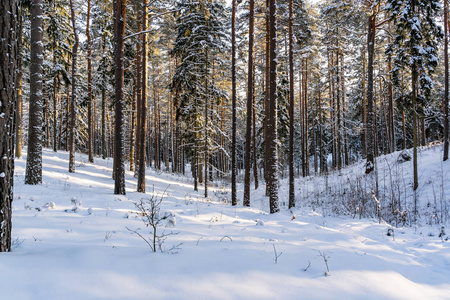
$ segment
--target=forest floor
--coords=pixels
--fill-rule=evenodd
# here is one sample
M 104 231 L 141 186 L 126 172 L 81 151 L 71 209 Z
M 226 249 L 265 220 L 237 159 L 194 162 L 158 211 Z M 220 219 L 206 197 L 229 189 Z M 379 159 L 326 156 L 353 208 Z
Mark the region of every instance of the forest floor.
M 361 219 L 339 216 L 325 216 L 320 210 L 304 205 L 291 211 L 284 207 L 281 212 L 273 215 L 268 214 L 268 199 L 263 195 L 264 185 L 252 193 L 252 208 L 242 207 L 242 185 L 237 193 L 241 204 L 235 207 L 230 206 L 228 188 L 218 184 L 210 189 L 210 198 L 203 198 L 203 186 L 194 193 L 191 178 L 147 170 L 147 191 L 145 195 L 136 192 L 136 180 L 131 172 L 126 173 L 127 196 L 113 195 L 112 160 L 95 159 L 95 164 L 88 164 L 86 155 L 76 154 L 76 173 L 68 173 L 68 153 L 43 149 L 43 185 L 24 186 L 26 156 L 16 160 L 13 212 L 13 252 L 0 254 L 0 299 L 278 299 L 450 299 L 450 241 L 445 241 L 446 235 L 439 237 L 441 226 L 420 224 L 412 227 L 395 228 L 376 219 Z M 157 235 L 168 234 L 155 254 L 149 246 L 134 230 L 147 239 L 151 239 L 151 229 L 144 224 L 135 205 L 143 199 L 163 199 L 157 217 L 163 219 L 157 230 Z M 281 202 L 287 202 L 287 185 L 283 180 L 280 192 Z M 439 151 L 429 156 L 440 156 Z M 422 165 L 424 169 L 435 167 Z

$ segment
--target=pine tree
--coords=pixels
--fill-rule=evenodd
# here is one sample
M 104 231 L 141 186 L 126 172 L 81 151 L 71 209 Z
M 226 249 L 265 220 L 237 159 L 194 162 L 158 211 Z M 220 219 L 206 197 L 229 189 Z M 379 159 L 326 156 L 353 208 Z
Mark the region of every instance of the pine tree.
M 0 252 L 7 252 L 11 250 L 11 233 L 12 225 L 11 221 L 12 213 L 13 189 L 14 171 L 14 134 L 15 126 L 14 122 L 15 100 L 15 92 L 14 85 L 15 81 L 18 52 L 18 40 L 17 35 L 19 28 L 19 18 L 20 12 L 17 0 L 3 0 L 0 9 L 0 23 L 6 30 L 0 30 L 0 61 L 2 65 L 0 69 L 0 90 L 2 91 L 0 101 L 0 158 L 0 198 Z
M 436 23 L 437 14 L 440 8 L 440 0 L 408 0 L 402 1 L 388 0 L 385 8 L 390 14 L 391 19 L 394 25 L 394 38 L 392 43 L 390 43 L 386 50 L 386 54 L 393 58 L 393 66 L 392 75 L 394 83 L 399 87 L 401 78 L 400 73 L 402 69 L 408 69 L 411 73 L 411 85 L 410 98 L 412 101 L 413 123 L 413 152 L 414 180 L 413 189 L 416 191 L 419 185 L 418 180 L 417 151 L 418 140 L 417 131 L 418 111 L 422 108 L 418 100 L 428 98 L 433 87 L 433 82 L 429 75 L 433 72 L 438 63 L 437 52 L 438 42 L 443 34 L 441 29 Z M 417 213 L 417 201 L 415 201 L 415 213 Z
M 448 0 L 444 0 L 444 82 L 444 121 L 443 119 L 444 125 L 444 148 L 443 161 L 447 160 L 449 156 L 449 96 L 449 73 L 448 50 L 448 34 L 449 36 L 448 27 Z
M 25 183 L 33 185 L 42 183 L 42 140 L 43 134 L 42 130 L 43 120 L 42 93 L 43 69 L 42 71 L 43 59 L 43 11 L 42 0 L 33 0 L 31 3 L 31 55 L 30 78 L 30 95 L 29 118 L 29 124 L 28 143 L 26 168 Z
M 236 160 L 236 139 L 237 131 L 236 133 L 237 122 L 236 109 L 237 111 L 236 102 L 236 32 L 235 34 L 236 28 L 236 0 L 232 0 L 232 10 L 231 31 L 232 29 L 231 37 L 232 41 L 231 42 L 231 57 L 232 55 L 231 62 L 232 98 L 232 148 L 231 152 L 232 160 L 231 190 L 232 206 L 237 205 L 236 184 L 237 171 Z
M 114 179 L 115 181 L 114 194 L 126 195 L 125 184 L 124 148 L 123 142 L 124 134 L 123 126 L 124 126 L 123 112 L 124 102 L 124 37 L 126 8 L 126 0 L 114 0 L 114 54 L 115 76 L 115 124 L 114 145 Z
M 250 206 L 250 185 L 251 163 L 251 153 L 252 131 L 252 118 L 253 114 L 252 110 L 253 106 L 253 90 L 254 86 L 253 77 L 253 58 L 254 36 L 254 0 L 250 0 L 249 25 L 249 37 L 248 60 L 248 67 L 247 94 L 246 137 L 245 160 L 245 172 L 244 193 L 243 206 Z M 253 155 L 255 155 L 256 149 L 254 149 Z
M 69 149 L 69 172 L 74 173 L 75 171 L 75 143 L 76 129 L 75 125 L 76 121 L 76 110 L 75 108 L 77 100 L 77 88 L 76 90 L 77 82 L 77 60 L 78 54 L 79 40 L 76 25 L 75 15 L 75 11 L 73 3 L 73 0 L 70 0 L 70 6 L 71 16 L 73 31 L 75 39 L 72 49 L 72 70 L 71 79 L 72 87 L 70 105 L 70 126 Z
M 270 78 L 269 83 L 270 87 L 269 94 L 269 112 L 266 117 L 267 119 L 267 136 L 266 143 L 268 143 L 268 153 L 266 154 L 267 166 L 267 182 L 269 199 L 270 213 L 274 213 L 279 212 L 280 208 L 279 206 L 278 187 L 278 162 L 277 119 L 277 39 L 277 11 L 276 0 L 269 0 L 269 26 L 270 48 L 269 58 L 270 66 Z
M 178 107 L 177 114 L 186 124 L 189 129 L 186 136 L 193 147 L 192 160 L 192 168 L 194 180 L 194 190 L 198 177 L 199 183 L 203 182 L 202 156 L 204 165 L 208 164 L 208 155 L 210 144 L 209 131 L 206 115 L 201 113 L 201 108 L 205 111 L 212 100 L 225 98 L 224 92 L 213 79 L 211 68 L 215 61 L 223 65 L 218 55 L 227 50 L 225 22 L 225 8 L 218 2 L 178 2 L 180 15 L 177 19 L 177 37 L 171 55 L 180 60 L 172 79 L 171 90 L 178 95 L 179 99 L 175 99 L 175 106 Z M 205 192 L 207 187 L 205 184 Z

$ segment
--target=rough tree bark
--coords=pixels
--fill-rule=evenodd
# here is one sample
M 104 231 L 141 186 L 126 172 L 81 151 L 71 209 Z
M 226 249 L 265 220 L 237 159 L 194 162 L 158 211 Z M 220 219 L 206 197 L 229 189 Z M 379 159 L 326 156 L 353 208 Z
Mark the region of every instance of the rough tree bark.
M 92 42 L 90 32 L 90 20 L 91 0 L 87 0 L 87 9 L 86 28 L 87 50 L 87 56 L 88 78 L 88 159 L 90 163 L 94 163 L 93 152 L 93 128 L 92 105 L 93 100 L 92 91 Z
M 124 148 L 123 141 L 123 109 L 124 101 L 123 97 L 124 77 L 123 61 L 124 53 L 124 34 L 125 26 L 126 4 L 126 0 L 114 0 L 113 6 L 114 8 L 114 52 L 115 74 L 115 136 L 114 141 L 115 145 L 114 158 L 115 163 L 114 178 L 115 181 L 114 194 L 119 194 L 126 195 L 125 184 Z
M 445 82 L 444 85 L 444 118 L 443 123 L 444 121 L 444 150 L 443 161 L 448 160 L 449 154 L 449 121 L 448 117 L 449 109 L 448 110 L 449 102 L 449 80 L 448 45 L 448 0 L 444 0 L 444 73 Z
M 294 98 L 294 73 L 293 50 L 293 0 L 290 0 L 289 3 L 289 63 L 289 208 L 295 207 L 295 196 L 294 173 Z
M 231 192 L 231 201 L 233 206 L 237 205 L 236 184 L 237 169 L 236 162 L 236 116 L 236 55 L 236 45 L 235 32 L 236 10 L 236 0 L 232 0 L 232 36 L 232 67 L 231 65 L 232 71 L 232 154 L 231 161 L 232 159 Z
M 74 173 L 75 171 L 75 124 L 76 116 L 75 112 L 76 98 L 76 89 L 77 81 L 76 83 L 77 69 L 77 54 L 79 43 L 79 39 L 78 34 L 76 28 L 75 13 L 73 4 L 73 0 L 70 0 L 70 5 L 72 24 L 73 29 L 74 33 L 74 44 L 72 50 L 72 91 L 70 103 L 70 126 L 69 149 L 69 172 Z
M 245 158 L 245 168 L 244 191 L 243 206 L 250 206 L 250 190 L 251 161 L 252 127 L 252 123 L 253 89 L 253 58 L 254 36 L 254 0 L 250 0 L 249 25 L 249 37 L 248 60 L 248 70 L 247 93 L 247 106 L 246 135 Z
M 12 225 L 11 221 L 12 211 L 14 168 L 14 130 L 15 92 L 14 85 L 15 81 L 18 52 L 18 40 L 16 35 L 18 31 L 18 17 L 20 13 L 17 0 L 2 0 L 2 4 L 0 8 L 0 62 L 2 66 L 0 69 L 0 99 L 0 145 L 0 171 L 0 252 L 9 252 L 11 249 L 11 233 Z M 42 15 L 39 18 L 42 23 Z
M 373 73 L 374 55 L 376 20 L 376 13 L 374 8 L 368 18 L 368 29 L 367 44 L 368 58 L 367 73 L 368 71 L 367 80 L 367 132 L 366 139 L 367 153 L 367 157 L 366 168 L 365 173 L 368 174 L 374 170 L 374 112 L 373 106 L 374 84 Z
M 33 185 L 42 183 L 42 142 L 43 134 L 42 130 L 43 120 L 42 95 L 43 61 L 43 8 L 42 0 L 33 0 L 31 4 L 31 55 L 30 78 L 30 90 L 29 121 L 28 144 L 26 168 L 25 183 Z
M 146 135 L 147 102 L 147 36 L 144 32 L 142 35 L 141 57 L 142 61 L 138 76 L 141 81 L 138 85 L 140 86 L 138 93 L 140 92 L 140 96 L 138 96 L 138 121 L 139 125 L 137 133 L 139 136 L 139 140 L 137 152 L 139 156 L 137 160 L 138 161 L 137 172 L 138 176 L 137 189 L 138 192 L 145 193 L 145 181 L 146 159 L 145 155 Z M 146 32 L 147 26 L 147 0 L 143 0 L 142 17 L 142 24 L 141 29 Z
M 270 206 L 270 213 L 274 213 L 279 212 L 280 208 L 279 206 L 278 189 L 278 169 L 277 136 L 277 48 L 277 19 L 276 21 L 277 13 L 276 0 L 270 0 L 269 3 L 270 52 L 270 92 L 269 90 L 270 110 L 267 119 L 267 143 L 269 143 L 269 147 L 267 155 L 267 181 Z

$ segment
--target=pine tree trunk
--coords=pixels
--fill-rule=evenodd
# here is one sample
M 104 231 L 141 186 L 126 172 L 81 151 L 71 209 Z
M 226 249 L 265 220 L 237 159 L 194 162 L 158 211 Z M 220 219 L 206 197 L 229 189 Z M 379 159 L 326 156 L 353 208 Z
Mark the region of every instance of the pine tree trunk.
M 267 181 L 270 205 L 270 213 L 274 213 L 279 212 L 280 208 L 279 206 L 278 189 L 278 165 L 277 132 L 277 48 L 277 19 L 276 21 L 277 11 L 276 0 L 270 0 L 269 3 L 270 53 L 270 98 L 269 96 L 270 104 L 270 111 L 267 119 L 267 134 L 268 132 L 267 141 L 269 147 L 267 155 Z
M 264 152 L 264 179 L 266 183 L 266 190 L 265 192 L 266 196 L 269 196 L 269 187 L 267 179 L 268 161 L 269 146 L 268 137 L 268 117 L 270 113 L 270 51 L 270 25 L 269 12 L 270 0 L 266 0 L 266 10 L 265 19 L 266 23 L 265 41 L 265 89 L 264 109 L 265 111 L 264 130 L 264 143 L 265 147 Z
M 243 206 L 250 206 L 251 164 L 251 145 L 252 125 L 253 87 L 254 84 L 253 79 L 253 59 L 254 37 L 254 0 L 250 0 L 249 25 L 249 37 L 248 60 L 248 70 L 247 93 L 246 135 L 245 158 L 245 164 L 244 187 L 244 191 Z
M 94 163 L 93 152 L 93 129 L 92 106 L 93 99 L 92 92 L 92 44 L 89 27 L 90 25 L 90 20 L 91 0 L 87 0 L 87 10 L 86 27 L 87 49 L 87 56 L 88 78 L 88 136 L 88 159 L 90 163 Z
M 124 149 L 123 140 L 123 109 L 124 101 L 123 97 L 124 77 L 123 61 L 124 55 L 124 36 L 125 24 L 126 6 L 124 0 L 114 0 L 114 53 L 115 75 L 115 136 L 114 140 L 115 146 L 114 156 L 115 166 L 115 174 L 114 179 L 115 181 L 114 194 L 126 195 L 125 184 Z
M 417 129 L 418 129 L 417 122 L 418 117 L 417 112 L 418 107 L 417 106 L 417 82 L 418 72 L 417 67 L 414 62 L 411 68 L 411 80 L 412 92 L 413 126 L 413 190 L 416 191 L 419 185 L 418 182 L 418 173 L 417 150 L 417 146 L 418 142 Z M 417 198 L 415 195 L 414 200 L 414 215 L 417 216 Z M 411 7 L 411 11 L 415 14 L 416 9 L 415 8 L 415 1 L 412 1 Z M 411 55 L 414 53 L 413 45 L 411 45 L 409 50 Z
M 0 63 L 2 66 L 0 69 L 0 88 L 1 92 L 0 101 L 0 158 L 0 199 L 0 252 L 7 252 L 11 251 L 12 210 L 14 171 L 14 137 L 15 127 L 14 116 L 16 99 L 15 98 L 15 85 L 17 60 L 20 59 L 17 33 L 19 28 L 19 17 L 20 13 L 18 5 L 19 1 L 11 0 L 3 0 L 0 9 L 0 24 L 4 26 L 0 32 Z M 33 14 L 42 24 L 42 7 L 40 2 L 33 2 L 36 7 L 32 7 Z M 34 27 L 33 34 L 42 36 L 42 30 L 35 30 L 39 27 Z M 31 42 L 37 43 L 36 35 Z M 32 56 L 32 62 L 36 64 L 35 57 Z M 36 55 L 36 48 L 32 53 Z M 38 25 L 34 21 L 33 25 Z
M 449 74 L 448 51 L 448 0 L 444 0 L 444 82 L 444 121 L 443 119 L 444 125 L 444 150 L 443 161 L 448 160 L 449 156 L 449 120 L 448 116 L 449 112 Z
M 374 57 L 375 35 L 375 31 L 376 15 L 374 10 L 369 17 L 368 22 L 367 52 L 368 50 L 368 65 L 367 69 L 368 73 L 367 78 L 368 78 L 367 89 L 367 134 L 366 138 L 367 152 L 367 160 L 365 173 L 368 174 L 374 170 L 374 147 L 375 149 L 374 140 L 374 110 L 373 106 L 374 98 L 374 84 L 373 71 Z
M 42 84 L 43 71 L 42 67 L 43 61 L 43 13 L 42 0 L 33 0 L 31 4 L 31 55 L 30 78 L 30 93 L 29 116 L 29 124 L 28 143 L 26 169 L 25 183 L 33 185 L 42 183 L 42 141 L 43 135 L 42 128 L 43 122 L 42 99 Z
M 72 50 L 72 91 L 70 105 L 70 126 L 69 149 L 69 172 L 74 173 L 75 171 L 75 126 L 76 116 L 75 112 L 76 98 L 76 88 L 77 84 L 76 80 L 77 72 L 77 53 L 79 44 L 79 40 L 78 35 L 76 29 L 75 13 L 73 4 L 73 0 L 70 0 L 70 5 L 72 24 L 73 29 L 75 38 L 74 43 Z
M 236 184 L 237 171 L 236 160 L 236 132 L 237 128 L 236 103 L 236 45 L 235 31 L 236 13 L 236 0 L 232 0 L 232 19 L 231 23 L 232 29 L 232 35 L 231 39 L 232 47 L 232 64 L 231 68 L 232 76 L 232 153 L 231 158 L 232 162 L 231 189 L 231 201 L 233 206 L 237 205 Z
M 295 207 L 295 196 L 294 173 L 294 103 L 294 73 L 293 50 L 293 0 L 290 0 L 289 3 L 289 64 L 289 208 Z
M 147 130 L 146 126 L 147 112 L 147 33 L 142 33 L 142 51 L 141 55 L 142 61 L 138 77 L 142 81 L 138 83 L 139 87 L 138 94 L 140 91 L 140 96 L 138 96 L 138 123 L 139 125 L 137 133 L 139 136 L 139 140 L 137 152 L 139 154 L 137 170 L 138 174 L 137 187 L 137 192 L 145 193 L 146 188 L 145 183 L 146 158 L 145 156 L 146 134 Z M 146 32 L 147 26 L 147 0 L 143 0 L 142 17 L 142 30 Z

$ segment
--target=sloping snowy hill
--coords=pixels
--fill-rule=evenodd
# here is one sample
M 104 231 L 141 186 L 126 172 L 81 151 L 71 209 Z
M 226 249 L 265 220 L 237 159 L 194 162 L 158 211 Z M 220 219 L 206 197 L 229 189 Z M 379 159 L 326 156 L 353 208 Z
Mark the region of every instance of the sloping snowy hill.
M 435 224 L 427 225 L 426 217 L 414 227 L 395 228 L 376 219 L 360 219 L 329 212 L 331 206 L 308 199 L 318 193 L 314 187 L 322 178 L 308 178 L 297 182 L 299 206 L 293 213 L 284 208 L 280 214 L 268 215 L 268 199 L 262 196 L 264 188 L 252 193 L 252 208 L 232 207 L 223 200 L 228 196 L 226 188 L 217 187 L 208 200 L 193 191 L 191 181 L 184 177 L 148 171 L 146 196 L 135 192 L 136 181 L 130 172 L 126 174 L 127 196 L 113 195 L 112 160 L 96 159 L 95 164 L 88 164 L 86 156 L 77 154 L 76 174 L 67 173 L 68 153 L 44 149 L 42 186 L 23 185 L 26 157 L 16 160 L 15 197 L 13 212 L 13 236 L 15 240 L 12 253 L 0 253 L 0 299 L 450 299 L 450 242 L 440 237 L 440 226 Z M 134 206 L 144 197 L 148 199 L 152 198 L 163 199 L 159 216 L 170 216 L 156 232 L 171 233 L 161 246 L 163 252 L 152 253 L 149 246 L 136 234 L 127 229 L 136 230 L 145 237 L 150 238 L 150 229 L 146 227 Z M 439 164 L 439 151 L 431 149 L 422 153 L 421 169 L 428 170 Z M 357 172 L 359 165 L 346 170 L 339 176 L 330 175 L 328 185 L 337 188 L 347 172 Z M 281 198 L 286 199 L 287 186 L 282 184 Z M 378 173 L 381 178 L 385 169 L 380 160 Z M 422 190 L 422 196 L 430 193 L 432 185 Z M 444 184 L 443 188 L 450 197 L 450 186 Z M 400 177 L 408 181 L 407 171 Z M 424 183 L 430 180 L 422 175 Z M 393 234 L 387 235 L 389 228 Z

